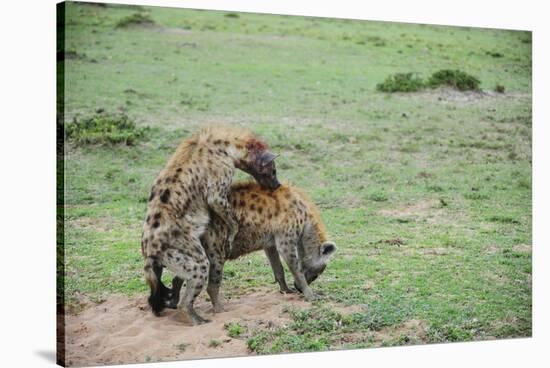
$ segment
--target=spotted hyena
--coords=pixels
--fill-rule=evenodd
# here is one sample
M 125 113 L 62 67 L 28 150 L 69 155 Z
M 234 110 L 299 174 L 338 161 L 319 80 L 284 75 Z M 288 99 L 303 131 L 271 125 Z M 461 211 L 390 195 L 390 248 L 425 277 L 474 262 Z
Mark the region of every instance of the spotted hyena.
M 186 282 L 186 288 L 177 308 L 186 312 L 195 324 L 206 322 L 193 310 L 193 301 L 207 283 L 210 263 L 200 239 L 213 215 L 228 228 L 228 234 L 223 246 L 226 252 L 231 252 L 231 245 L 237 231 L 237 222 L 229 204 L 228 196 L 235 168 L 248 172 L 267 190 L 274 190 L 280 186 L 277 178 L 273 154 L 267 150 L 266 144 L 247 130 L 235 127 L 216 126 L 203 128 L 188 139 L 182 142 L 159 175 L 151 191 L 142 236 L 142 253 L 145 259 L 145 278 L 151 289 L 150 304 L 154 313 L 158 314 L 162 307 L 158 302 L 160 296 L 165 291 L 157 276 L 162 267 L 166 267 Z
M 238 183 L 233 185 L 229 196 L 239 228 L 231 253 L 226 254 L 223 244 L 229 233 L 227 226 L 216 216 L 212 216 L 212 220 L 201 239 L 210 262 L 208 292 L 216 312 L 222 311 L 223 307 L 219 295 L 219 290 L 222 278 L 223 267 L 226 260 L 232 260 L 257 250 L 263 249 L 268 257 L 281 292 L 288 293 L 293 291 L 286 284 L 283 267 L 280 260 L 280 255 L 287 264 L 294 277 L 296 289 L 303 292 L 306 301 L 316 298 L 309 286 L 324 270 L 329 259 L 336 249 L 335 244 L 329 240 L 316 206 L 302 190 L 284 183 L 279 189 L 273 192 L 263 189 L 255 183 Z M 177 276 L 173 279 L 172 290 L 164 288 L 165 303 L 174 308 L 179 298 L 179 291 L 184 281 Z

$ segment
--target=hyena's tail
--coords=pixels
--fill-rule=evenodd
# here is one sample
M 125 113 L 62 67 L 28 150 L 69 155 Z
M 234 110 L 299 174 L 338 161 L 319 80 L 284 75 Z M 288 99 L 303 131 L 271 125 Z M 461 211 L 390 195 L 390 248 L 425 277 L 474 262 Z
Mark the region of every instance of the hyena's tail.
M 159 262 L 157 257 L 152 256 L 146 257 L 144 269 L 145 279 L 149 286 L 151 292 L 148 301 L 151 307 L 154 314 L 158 316 L 165 306 L 163 295 L 161 282 L 158 277 L 155 271 L 156 268 L 162 268 L 162 266 Z

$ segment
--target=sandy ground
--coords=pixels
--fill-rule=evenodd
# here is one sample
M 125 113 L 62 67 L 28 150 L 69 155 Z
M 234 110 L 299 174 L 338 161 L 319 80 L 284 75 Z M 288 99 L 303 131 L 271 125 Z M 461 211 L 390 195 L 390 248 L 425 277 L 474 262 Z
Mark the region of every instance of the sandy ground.
M 193 326 L 175 310 L 164 310 L 162 317 L 155 317 L 148 307 L 145 296 L 131 297 L 117 295 L 111 296 L 103 303 L 89 307 L 77 315 L 66 315 L 66 363 L 70 366 L 81 366 L 193 359 L 202 358 L 243 356 L 251 354 L 246 345 L 246 338 L 231 338 L 224 327 L 225 323 L 236 321 L 249 328 L 261 327 L 268 329 L 284 325 L 290 321 L 289 317 L 282 312 L 283 306 L 305 307 L 309 305 L 298 295 L 283 295 L 273 289 L 254 292 L 236 299 L 226 300 L 224 313 L 213 314 L 210 302 L 202 299 L 196 303 L 197 312 L 212 322 L 203 325 Z M 209 344 L 216 339 L 220 344 L 214 347 Z

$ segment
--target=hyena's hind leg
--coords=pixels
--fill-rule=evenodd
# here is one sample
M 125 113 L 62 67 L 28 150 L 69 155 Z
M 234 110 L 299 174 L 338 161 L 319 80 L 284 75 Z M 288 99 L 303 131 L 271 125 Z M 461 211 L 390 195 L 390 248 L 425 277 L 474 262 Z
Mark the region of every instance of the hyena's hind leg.
M 180 297 L 180 292 L 183 285 L 184 281 L 183 279 L 177 276 L 175 276 L 172 280 L 172 284 L 171 289 L 170 298 L 167 302 L 167 307 L 173 309 L 177 309 L 177 307 Z
M 210 259 L 209 280 L 207 290 L 207 292 L 210 297 L 213 307 L 214 312 L 217 313 L 224 312 L 223 303 L 222 299 L 219 294 L 219 292 L 223 276 L 223 272 L 224 262 L 219 258 Z
M 158 281 L 158 285 L 160 292 L 160 293 L 165 304 L 172 298 L 172 290 L 166 287 L 162 282 L 162 278 L 163 266 L 159 263 L 154 263 L 153 266 L 153 270 L 156 276 Z
M 227 237 L 230 236 L 229 231 L 220 219 L 216 215 L 211 214 L 212 221 L 210 222 L 209 227 L 203 235 L 201 241 L 206 252 L 210 263 L 208 284 L 207 288 L 207 292 L 210 297 L 213 307 L 214 313 L 218 313 L 223 312 L 223 302 L 219 292 L 223 276 L 223 269 L 225 260 L 229 258 L 228 250 L 224 247 Z
M 213 254 L 209 258 L 210 264 L 208 282 L 207 291 L 210 297 L 215 314 L 223 311 L 223 304 L 219 295 L 219 291 L 223 275 L 223 260 Z M 165 300 L 168 308 L 176 309 L 180 298 L 180 292 L 184 282 L 182 278 L 175 276 L 172 281 L 172 286 L 169 295 L 169 299 Z
M 191 320 L 194 325 L 210 322 L 197 314 L 194 308 L 194 302 L 196 298 L 201 292 L 208 280 L 209 262 L 200 243 L 197 238 L 197 240 L 185 246 L 185 250 L 178 248 L 170 248 L 165 253 L 164 263 L 166 267 L 176 274 L 178 278 L 185 282 L 185 288 L 183 294 L 179 297 L 179 301 L 177 305 L 178 310 L 185 312 Z

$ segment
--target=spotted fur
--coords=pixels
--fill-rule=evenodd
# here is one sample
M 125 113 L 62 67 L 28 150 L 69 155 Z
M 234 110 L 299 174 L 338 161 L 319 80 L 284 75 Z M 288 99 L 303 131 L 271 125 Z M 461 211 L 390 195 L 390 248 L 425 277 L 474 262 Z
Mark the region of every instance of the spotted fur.
M 157 302 L 165 293 L 159 281 L 158 266 L 167 268 L 187 283 L 183 297 L 179 300 L 178 307 L 187 313 L 194 324 L 207 322 L 193 310 L 193 301 L 207 283 L 210 262 L 200 240 L 212 216 L 216 217 L 227 229 L 227 235 L 223 244 L 227 252 L 231 252 L 231 245 L 237 231 L 237 222 L 227 199 L 236 167 L 257 176 L 272 187 L 278 187 L 279 183 L 274 173 L 273 155 L 266 149 L 266 144 L 248 130 L 236 127 L 222 126 L 215 126 L 202 129 L 181 143 L 155 181 L 150 193 L 147 212 L 142 235 L 142 253 L 145 259 L 145 278 L 151 289 L 150 304 L 154 313 L 158 315 L 163 307 Z M 266 173 L 271 168 L 272 172 Z
M 286 262 L 294 277 L 296 289 L 302 291 L 307 301 L 316 298 L 308 285 L 324 271 L 329 258 L 336 249 L 334 243 L 330 242 L 316 206 L 302 190 L 284 183 L 278 190 L 271 192 L 265 190 L 255 183 L 239 183 L 233 185 L 229 196 L 239 228 L 231 253 L 225 253 L 223 243 L 228 231 L 224 223 L 214 216 L 202 238 L 202 242 L 209 261 L 209 281 L 207 290 L 216 311 L 221 311 L 222 307 L 219 292 L 225 261 L 234 259 L 263 248 L 269 260 L 276 280 L 279 284 L 281 292 L 293 292 L 286 283 L 280 256 Z M 173 290 L 176 300 L 181 281 L 176 277 L 173 282 Z

